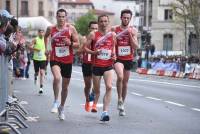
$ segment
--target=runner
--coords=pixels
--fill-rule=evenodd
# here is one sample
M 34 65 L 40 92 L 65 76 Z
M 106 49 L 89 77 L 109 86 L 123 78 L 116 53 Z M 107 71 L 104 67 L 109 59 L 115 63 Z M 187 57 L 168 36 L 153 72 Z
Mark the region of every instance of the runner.
M 118 95 L 118 107 L 120 117 L 125 115 L 124 105 L 124 102 L 126 97 L 127 91 L 127 86 L 130 74 L 130 71 L 133 65 L 133 61 L 134 49 L 138 48 L 137 35 L 137 30 L 133 27 L 128 25 L 132 17 L 132 13 L 131 10 L 127 9 L 125 9 L 121 11 L 121 25 L 117 26 L 114 28 L 117 35 L 116 36 L 117 40 L 116 49 L 116 53 L 117 59 L 114 65 L 114 68 L 117 75 L 117 83 L 116 83 Z
M 82 42 L 83 45 L 81 46 L 77 52 L 78 52 L 78 54 L 82 53 L 82 71 L 84 79 L 85 86 L 84 88 L 84 92 L 86 100 L 85 107 L 85 109 L 88 113 L 90 110 L 90 101 L 91 99 L 94 95 L 93 91 L 90 95 L 90 91 L 92 84 L 92 61 L 91 54 L 88 54 L 84 52 L 84 44 L 87 40 L 86 37 L 83 37 Z M 95 21 L 91 21 L 89 24 L 89 32 L 93 31 L 94 30 L 98 30 L 98 23 Z
M 40 78 L 40 85 L 39 94 L 42 94 L 43 93 L 43 89 L 44 77 L 46 65 L 46 57 L 45 53 L 46 49 L 45 50 L 44 35 L 44 30 L 40 29 L 38 31 L 38 35 L 32 42 L 29 48 L 33 51 L 33 61 L 35 73 L 34 78 L 34 82 L 36 85 L 37 81 L 38 74 L 41 76 L 39 76 Z
M 98 21 L 99 29 L 98 31 L 93 31 L 89 34 L 87 42 L 87 47 L 85 47 L 86 51 L 87 52 L 93 55 L 94 55 L 93 68 L 93 83 L 95 94 L 95 98 L 94 102 L 92 106 L 91 112 L 97 112 L 97 105 L 96 107 L 100 94 L 100 87 L 101 77 L 103 76 L 105 84 L 106 90 L 103 100 L 103 110 L 100 121 L 109 121 L 110 118 L 108 114 L 108 108 L 111 98 L 112 83 L 113 75 L 113 62 L 115 59 L 115 33 L 110 31 L 109 30 L 109 17 L 106 15 L 102 15 L 98 17 Z
M 65 118 L 64 111 L 64 107 L 65 103 L 68 93 L 68 88 L 71 76 L 72 71 L 73 55 L 73 48 L 78 48 L 79 44 L 78 39 L 78 35 L 76 30 L 74 26 L 71 25 L 66 22 L 67 18 L 67 14 L 66 10 L 62 9 L 59 9 L 56 14 L 57 24 L 55 25 L 56 26 L 48 27 L 46 32 L 45 35 L 45 39 L 46 49 L 47 47 L 48 41 L 48 37 L 51 37 L 51 43 L 50 62 L 51 70 L 54 78 L 53 80 L 54 100 L 53 107 L 51 110 L 52 113 L 57 113 L 58 111 L 58 116 L 60 120 L 64 120 Z M 61 79 L 62 81 L 61 102 L 59 106 L 58 98 Z

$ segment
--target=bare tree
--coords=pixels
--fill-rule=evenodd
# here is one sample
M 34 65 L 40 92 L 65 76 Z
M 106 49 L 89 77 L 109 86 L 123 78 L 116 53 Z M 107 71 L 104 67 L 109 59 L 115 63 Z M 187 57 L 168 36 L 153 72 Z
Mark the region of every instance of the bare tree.
M 194 30 L 196 34 L 197 38 L 197 54 L 200 55 L 200 1 L 198 0 L 174 0 L 174 1 L 171 5 L 173 9 L 173 12 L 176 18 L 184 23 L 185 32 L 185 36 L 187 36 L 187 26 L 188 22 L 194 26 Z M 187 43 L 187 39 L 186 37 L 186 41 Z

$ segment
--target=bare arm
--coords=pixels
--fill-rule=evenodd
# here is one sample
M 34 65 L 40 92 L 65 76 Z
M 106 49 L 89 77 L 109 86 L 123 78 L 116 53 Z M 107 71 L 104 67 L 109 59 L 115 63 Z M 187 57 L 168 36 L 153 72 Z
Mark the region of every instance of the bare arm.
M 51 31 L 51 27 L 48 27 L 44 36 L 45 48 L 47 52 L 47 50 L 48 41 Z
M 72 40 L 71 44 L 73 48 L 78 48 L 79 46 L 78 34 L 77 31 L 74 26 L 71 27 L 72 31 L 72 35 L 70 36 L 72 36 Z
M 41 51 L 39 49 L 35 48 L 34 47 L 35 43 L 36 45 L 36 39 L 34 39 L 28 47 L 30 50 L 35 51 Z
M 95 36 L 94 32 L 92 32 L 88 35 L 87 40 L 87 41 L 84 45 L 84 49 L 86 53 L 93 54 L 95 55 L 98 54 L 98 51 L 93 51 L 90 49 L 88 48 L 91 48 L 92 41 L 94 40 Z
M 132 48 L 137 49 L 138 47 L 137 33 L 137 30 L 133 28 L 130 29 L 132 30 L 129 30 L 130 43 L 132 47 Z
M 113 44 L 114 42 L 113 47 L 112 59 L 115 61 L 116 59 L 116 53 L 115 49 L 116 43 L 116 34 L 117 33 L 113 32 Z

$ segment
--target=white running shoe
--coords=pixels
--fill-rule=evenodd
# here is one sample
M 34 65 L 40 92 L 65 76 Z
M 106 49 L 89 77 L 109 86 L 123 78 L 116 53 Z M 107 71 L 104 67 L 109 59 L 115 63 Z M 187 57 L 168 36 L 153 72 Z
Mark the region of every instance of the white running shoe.
M 118 110 L 123 110 L 124 112 L 124 106 L 123 101 L 118 101 L 118 108 L 117 106 Z
M 39 90 L 39 94 L 43 94 L 43 88 L 40 88 Z
M 57 113 L 58 111 L 58 102 L 54 102 L 53 105 L 52 110 L 51 108 L 51 113 Z
M 59 106 L 58 109 L 58 116 L 61 121 L 65 120 L 64 109 Z
M 125 116 L 126 115 L 125 110 L 119 110 L 119 116 Z

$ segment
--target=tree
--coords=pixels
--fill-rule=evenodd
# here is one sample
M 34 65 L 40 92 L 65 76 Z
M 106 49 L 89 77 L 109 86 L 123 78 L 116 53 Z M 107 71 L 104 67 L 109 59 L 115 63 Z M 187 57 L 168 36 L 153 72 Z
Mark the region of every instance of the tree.
M 79 34 L 80 33 L 82 35 L 87 35 L 89 31 L 88 30 L 88 25 L 90 21 L 96 20 L 96 17 L 92 11 L 89 12 L 85 15 L 80 17 L 75 23 L 75 26 Z
M 200 55 L 200 1 L 198 0 L 174 0 L 173 4 L 172 2 L 173 13 L 174 13 L 176 18 L 177 18 L 183 22 L 184 22 L 185 30 L 185 34 L 186 32 L 186 30 L 188 22 L 194 26 L 194 30 L 196 34 L 197 38 L 198 45 L 197 48 L 198 46 L 197 50 L 198 48 L 197 54 Z

